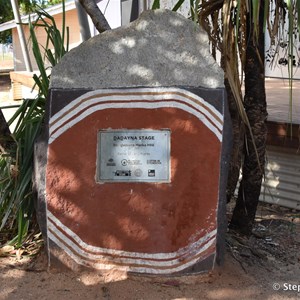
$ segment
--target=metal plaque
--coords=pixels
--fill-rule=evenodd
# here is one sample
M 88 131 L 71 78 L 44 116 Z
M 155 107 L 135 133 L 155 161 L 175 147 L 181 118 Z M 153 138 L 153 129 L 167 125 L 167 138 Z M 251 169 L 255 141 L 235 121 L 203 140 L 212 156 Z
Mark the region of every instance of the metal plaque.
M 170 130 L 100 130 L 98 134 L 97 174 L 97 181 L 104 182 L 170 182 Z

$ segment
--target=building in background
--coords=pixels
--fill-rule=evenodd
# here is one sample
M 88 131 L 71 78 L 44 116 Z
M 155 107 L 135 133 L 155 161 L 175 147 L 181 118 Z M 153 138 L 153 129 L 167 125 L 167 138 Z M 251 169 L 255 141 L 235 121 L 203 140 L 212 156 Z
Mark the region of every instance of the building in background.
M 65 3 L 66 26 L 69 27 L 70 34 L 69 47 L 71 49 L 79 45 L 82 41 L 80 31 L 80 27 L 75 2 L 74 0 L 70 0 Z M 0 25 L 0 32 L 11 29 L 12 31 L 12 41 L 14 56 L 14 71 L 24 71 L 26 70 L 17 29 L 17 25 L 14 19 Z M 121 25 L 121 8 L 119 0 L 104 0 L 99 3 L 100 8 L 106 17 L 112 28 L 115 28 Z M 45 9 L 54 18 L 58 28 L 62 28 L 62 5 L 59 4 Z M 25 25 L 23 27 L 27 43 L 27 45 L 30 55 L 30 59 L 32 64 L 33 70 L 37 70 L 37 66 L 31 49 L 31 45 L 29 27 Z M 36 32 L 39 43 L 43 46 L 46 42 L 46 31 L 42 28 L 37 28 Z M 21 17 L 22 23 L 26 24 L 29 22 L 29 18 L 34 21 L 36 15 L 32 14 L 33 15 L 26 15 Z M 90 30 L 92 36 L 97 33 L 89 17 Z
M 29 26 L 24 25 L 23 27 L 30 60 L 32 66 L 33 72 L 26 71 L 26 66 L 17 29 L 17 25 L 15 19 L 7 22 L 0 24 L 0 32 L 7 30 L 12 30 L 13 67 L 13 70 L 10 74 L 12 81 L 12 97 L 16 100 L 32 96 L 36 93 L 31 91 L 33 86 L 34 86 L 33 75 L 38 69 L 31 47 L 30 35 L 29 30 Z M 122 25 L 125 25 L 137 18 L 143 6 L 141 3 L 140 6 L 138 0 L 103 0 L 96 3 L 110 24 L 111 28 L 116 28 Z M 79 45 L 83 40 L 80 30 L 80 25 L 75 0 L 69 0 L 65 2 L 65 14 L 66 26 L 69 27 L 69 50 Z M 58 28 L 62 28 L 63 9 L 61 4 L 58 4 L 45 9 L 45 11 L 53 17 Z M 47 37 L 44 28 L 36 28 L 35 32 L 39 43 L 41 47 L 45 46 Z M 28 24 L 29 20 L 35 21 L 36 16 L 35 14 L 21 16 L 22 24 Z M 88 16 L 88 20 L 91 36 L 98 34 L 90 18 Z

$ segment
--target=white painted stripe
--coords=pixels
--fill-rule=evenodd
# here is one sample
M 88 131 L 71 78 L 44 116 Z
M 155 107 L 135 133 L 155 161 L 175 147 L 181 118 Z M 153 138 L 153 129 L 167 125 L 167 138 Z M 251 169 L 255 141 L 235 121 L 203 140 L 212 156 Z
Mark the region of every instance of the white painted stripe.
M 101 255 L 97 254 L 93 254 L 88 252 L 81 248 L 68 238 L 60 232 L 55 231 L 53 224 L 49 224 L 49 238 L 51 239 L 55 238 L 56 239 L 55 235 L 59 237 L 64 243 L 76 253 L 81 256 L 85 257 L 86 259 L 93 260 L 98 260 L 103 261 L 106 263 L 130 265 L 134 264 L 146 266 L 165 267 L 172 267 L 181 264 L 182 258 L 186 258 L 190 256 L 194 256 L 204 251 L 206 244 L 202 245 L 201 249 L 193 250 L 194 245 L 190 246 L 192 253 L 187 253 L 183 256 L 178 256 L 171 260 L 160 260 L 162 261 L 147 259 L 148 260 L 140 258 L 138 253 L 133 252 L 134 256 L 133 258 L 113 256 L 102 254 Z M 215 241 L 215 237 L 207 242 Z M 52 230 L 55 234 L 51 233 Z M 113 249 L 109 249 L 113 251 Z
M 220 121 L 213 116 L 205 104 L 201 105 L 196 103 L 197 100 L 193 101 L 185 97 L 181 96 L 177 94 L 171 94 L 167 94 L 147 95 L 143 94 L 139 95 L 128 95 L 120 96 L 122 95 L 102 96 L 98 94 L 89 97 L 94 97 L 88 100 L 83 100 L 90 98 L 87 96 L 82 99 L 78 98 L 71 102 L 72 107 L 68 108 L 67 110 L 63 109 L 53 116 L 50 120 L 50 125 L 55 122 L 63 116 L 64 122 L 72 117 L 80 111 L 89 106 L 98 103 L 106 102 L 111 101 L 121 102 L 138 101 L 154 101 L 175 100 L 183 102 L 191 106 L 195 109 L 198 110 L 214 123 L 221 131 L 223 124 L 223 116 L 217 111 L 214 112 L 220 120 Z M 50 127 L 54 127 L 59 126 L 55 124 Z M 79 102 L 84 101 L 81 103 Z
M 91 93 L 88 93 L 76 99 L 70 104 L 64 108 L 56 114 L 50 119 L 50 125 L 53 129 L 54 130 L 69 119 L 71 118 L 79 112 L 89 106 L 95 104 L 110 101 L 128 102 L 132 100 L 142 100 L 141 102 L 145 100 L 157 101 L 166 100 L 176 100 L 184 102 L 198 110 L 208 118 L 214 124 L 221 130 L 223 125 L 223 116 L 214 108 L 214 112 L 218 117 L 222 121 L 217 120 L 207 109 L 207 105 L 201 106 L 193 101 L 189 99 L 176 94 L 169 94 L 147 95 L 143 94 L 139 95 L 132 95 L 118 96 L 120 95 L 104 96 L 103 98 L 99 97 L 99 94 L 93 95 L 88 95 Z M 51 125 L 53 123 L 57 121 L 57 120 L 63 116 L 62 120 L 60 120 L 55 124 Z M 83 100 L 88 98 L 93 96 L 93 98 L 86 101 Z M 81 101 L 85 101 L 84 102 L 78 105 Z M 126 108 L 126 106 L 123 107 Z
M 61 110 L 50 119 L 50 135 L 63 124 L 66 123 L 63 127 L 66 132 L 71 126 L 66 122 L 89 106 L 96 105 L 98 111 L 102 105 L 105 106 L 101 109 L 112 108 L 125 108 L 129 107 L 134 108 L 146 108 L 150 109 L 162 107 L 170 107 L 180 108 L 193 114 L 207 126 L 211 130 L 215 133 L 220 131 L 214 128 L 214 124 L 221 132 L 223 127 L 223 116 L 211 105 L 198 96 L 184 90 L 175 89 L 176 92 L 180 93 L 187 94 L 191 97 L 195 98 L 195 101 L 201 102 L 202 106 L 189 99 L 176 94 L 172 94 L 173 90 L 167 89 L 168 94 L 147 95 L 143 94 L 137 95 L 128 95 L 128 90 L 119 90 L 121 91 L 111 90 L 113 93 L 124 93 L 124 96 L 120 95 L 107 96 L 99 97 L 99 95 L 108 93 L 110 90 L 102 90 L 89 92 L 78 98 L 73 101 Z M 167 100 L 173 101 L 168 104 L 156 103 L 146 105 L 146 103 L 142 101 L 135 103 L 130 103 L 131 100 L 142 100 L 148 100 L 156 101 Z M 109 104 L 103 104 L 102 101 L 113 101 L 122 102 L 118 105 L 116 102 L 114 107 L 113 103 Z M 132 91 L 136 93 L 141 90 L 145 92 L 153 92 L 153 90 L 149 89 L 145 91 L 145 89 L 137 89 Z M 214 117 L 207 109 L 209 109 L 220 118 L 221 122 Z M 88 109 L 89 114 L 93 113 L 96 109 Z M 171 100 L 177 100 L 187 103 L 187 105 Z M 219 132 L 218 139 L 222 140 L 222 135 Z M 94 98 L 84 101 L 88 97 L 92 97 Z M 76 119 L 78 123 L 82 118 L 80 119 Z M 166 90 L 162 90 L 161 92 L 166 92 Z M 78 105 L 82 100 L 84 102 Z M 128 103 L 124 103 L 124 101 L 128 101 Z M 76 123 L 72 123 L 73 127 Z M 85 112 L 85 118 L 87 115 Z M 207 120 L 209 118 L 211 122 Z
M 141 103 L 133 102 L 135 103 L 130 102 L 125 104 L 121 103 L 100 104 L 92 107 L 86 110 L 73 119 L 69 122 L 62 126 L 53 134 L 54 128 L 58 128 L 60 126 L 51 127 L 50 130 L 49 145 L 57 138 L 62 134 L 73 126 L 80 121 L 96 111 L 102 110 L 110 108 L 142 108 L 146 109 L 163 108 L 170 107 L 179 108 L 186 111 L 195 116 L 205 124 L 216 136 L 222 142 L 222 133 L 207 120 L 204 115 L 200 114 L 199 112 L 194 110 L 190 107 L 181 103 L 176 102 L 160 103 L 149 103 L 139 102 Z M 66 122 L 68 120 L 61 119 L 60 123 Z M 77 113 L 82 109 L 79 106 Z
M 140 273 L 157 274 L 170 274 L 181 271 L 193 265 L 199 261 L 205 259 L 206 257 L 202 258 L 196 257 L 211 247 L 215 243 L 215 239 L 211 240 L 205 245 L 202 248 L 199 252 L 195 254 L 193 259 L 176 267 L 170 265 L 169 268 L 165 267 L 164 269 L 155 268 L 156 266 L 150 263 L 149 267 L 139 266 L 141 267 L 135 267 L 127 265 L 121 266 L 117 264 L 117 259 L 110 260 L 112 261 L 107 260 L 107 263 L 93 262 L 88 260 L 87 256 L 85 260 L 77 254 L 79 253 L 74 252 L 63 243 L 53 235 L 52 235 L 50 231 L 50 239 L 55 243 L 62 249 L 73 259 L 79 264 L 98 269 L 106 270 L 109 269 L 117 268 L 122 270 Z M 138 264 L 138 260 L 134 260 L 134 264 Z M 125 265 L 126 263 L 125 259 L 124 261 Z M 213 254 L 215 255 L 215 251 Z M 66 240 L 63 241 L 66 242 Z
M 186 96 L 191 98 L 200 103 L 215 114 L 223 123 L 223 115 L 212 105 L 204 100 L 204 99 L 193 93 L 184 89 L 171 87 L 173 88 L 144 88 L 122 89 L 106 89 L 91 91 L 84 94 L 79 97 L 66 106 L 52 117 L 50 123 L 54 122 L 63 115 L 67 112 L 73 110 L 74 105 L 75 106 L 83 100 L 91 97 L 96 98 L 100 98 L 100 101 L 109 101 L 110 97 L 115 97 L 113 96 L 103 96 L 106 98 L 102 99 L 99 95 L 112 94 L 116 93 L 120 94 L 124 93 L 124 96 L 117 95 L 114 99 L 120 98 L 120 101 L 133 99 L 137 100 L 141 99 L 146 100 L 164 100 L 173 98 L 178 96 L 178 100 L 184 101 L 188 103 L 198 109 L 202 109 L 202 107 L 189 99 L 184 97 L 181 97 L 175 93 L 185 94 Z M 157 93 L 157 95 L 147 95 L 144 93 Z M 131 93 L 133 95 L 126 95 Z M 161 94 L 163 93 L 169 93 L 167 94 Z M 139 93 L 139 95 L 135 94 Z
M 59 220 L 48 210 L 48 217 L 51 222 L 48 222 L 48 227 L 52 226 L 51 228 L 53 232 L 63 240 L 70 239 L 61 232 L 63 231 L 69 236 L 83 249 L 90 252 L 101 255 L 105 254 L 110 255 L 127 257 L 134 258 L 138 257 L 139 258 L 158 260 L 175 259 L 179 256 L 183 256 L 192 251 L 192 248 L 197 248 L 201 246 L 211 239 L 215 240 L 217 230 L 215 229 L 208 233 L 203 237 L 191 244 L 186 247 L 180 248 L 178 251 L 170 253 L 151 253 L 131 252 L 125 251 L 106 248 L 92 246 L 84 242 L 80 237 L 67 227 Z

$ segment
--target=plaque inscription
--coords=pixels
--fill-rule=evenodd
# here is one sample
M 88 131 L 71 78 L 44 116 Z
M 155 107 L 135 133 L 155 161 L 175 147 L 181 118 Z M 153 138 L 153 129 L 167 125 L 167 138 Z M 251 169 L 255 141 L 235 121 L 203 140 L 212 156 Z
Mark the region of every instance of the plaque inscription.
M 97 181 L 102 182 L 170 182 L 170 130 L 166 129 L 162 130 L 100 130 L 98 134 L 97 172 Z

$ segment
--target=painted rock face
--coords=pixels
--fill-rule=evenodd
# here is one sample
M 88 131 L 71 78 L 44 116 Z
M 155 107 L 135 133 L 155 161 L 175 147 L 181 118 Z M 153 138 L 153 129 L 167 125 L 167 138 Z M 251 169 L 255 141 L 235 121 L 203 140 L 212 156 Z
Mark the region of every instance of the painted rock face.
M 72 100 L 60 110 L 54 107 L 49 122 L 48 152 L 46 170 L 47 234 L 49 240 L 49 249 L 54 257 L 59 250 L 61 259 L 66 256 L 78 264 L 98 269 L 123 268 L 133 272 L 152 274 L 172 274 L 180 272 L 198 272 L 212 268 L 215 260 L 218 228 L 218 211 L 224 188 L 220 184 L 224 110 L 220 100 L 224 97 L 222 89 L 189 91 L 181 88 L 136 88 L 89 91 Z M 71 93 L 64 91 L 53 92 L 51 97 L 63 98 Z
M 134 23 L 95 36 L 66 54 L 52 71 L 45 135 L 36 145 L 36 184 L 39 197 L 38 206 L 40 223 L 45 237 L 51 267 L 58 261 L 74 269 L 84 266 L 96 269 L 122 268 L 132 272 L 163 275 L 196 273 L 211 270 L 215 264 L 222 261 L 224 252 L 226 223 L 225 212 L 225 193 L 230 136 L 226 119 L 226 101 L 223 72 L 211 55 L 207 33 L 193 22 L 170 10 L 145 10 Z

